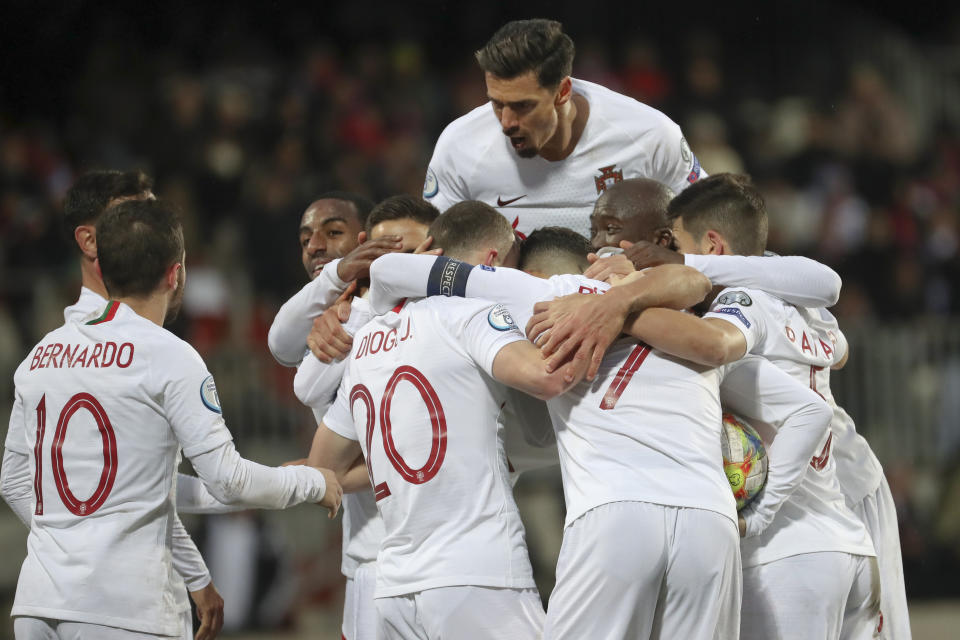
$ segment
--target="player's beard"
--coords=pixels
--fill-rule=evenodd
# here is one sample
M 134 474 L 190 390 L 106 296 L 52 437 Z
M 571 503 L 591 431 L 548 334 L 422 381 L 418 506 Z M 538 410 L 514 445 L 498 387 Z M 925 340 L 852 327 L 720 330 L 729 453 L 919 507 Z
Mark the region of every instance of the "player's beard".
M 177 317 L 182 305 L 185 286 L 185 274 L 183 269 L 179 269 L 178 276 L 177 287 L 174 292 L 167 309 L 164 320 L 164 326 L 168 325 L 174 321 Z

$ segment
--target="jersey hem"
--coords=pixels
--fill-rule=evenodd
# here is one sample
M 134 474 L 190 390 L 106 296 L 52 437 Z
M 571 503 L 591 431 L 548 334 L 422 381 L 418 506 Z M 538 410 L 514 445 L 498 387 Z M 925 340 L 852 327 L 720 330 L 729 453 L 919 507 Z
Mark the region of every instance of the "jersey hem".
M 738 520 L 736 515 L 714 508 L 700 504 L 690 503 L 681 503 L 680 501 L 666 502 L 647 498 L 637 497 L 624 497 L 622 498 L 614 498 L 593 504 L 579 512 L 570 512 L 564 524 L 564 529 L 566 529 L 576 521 L 585 515 L 590 511 L 607 504 L 622 502 L 640 502 L 668 507 L 698 509 L 713 512 L 725 517 L 738 526 Z
M 833 546 L 825 547 L 804 549 L 787 552 L 775 552 L 768 555 L 764 554 L 758 554 L 757 557 L 749 558 L 742 556 L 741 561 L 743 569 L 761 565 L 766 564 L 794 556 L 815 553 L 824 553 L 828 552 L 845 553 L 852 555 L 871 557 L 876 557 L 876 552 L 872 547 L 856 546 Z
M 463 577 L 445 577 L 415 582 L 408 585 L 388 587 L 376 586 L 374 598 L 382 598 L 413 594 L 419 592 L 439 588 L 461 586 L 469 586 L 514 589 L 536 588 L 536 584 L 532 576 L 507 580 L 501 577 L 483 576 L 467 576 Z
M 19 605 L 14 605 L 11 611 L 10 617 L 32 617 L 109 626 L 127 630 L 158 635 L 179 637 L 182 632 L 182 612 L 176 612 L 176 621 L 169 623 L 169 626 L 152 626 L 140 620 L 93 614 L 86 612 Z

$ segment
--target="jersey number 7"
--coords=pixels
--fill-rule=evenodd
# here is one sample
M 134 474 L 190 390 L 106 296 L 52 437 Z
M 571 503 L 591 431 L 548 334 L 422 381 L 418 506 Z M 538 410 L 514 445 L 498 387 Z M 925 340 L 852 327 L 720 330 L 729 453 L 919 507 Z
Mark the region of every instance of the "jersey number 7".
M 600 406 L 601 410 L 612 410 L 616 405 L 620 397 L 629 383 L 633 376 L 645 360 L 651 350 L 647 344 L 639 343 L 631 352 L 623 366 L 618 371 L 613 381 L 605 393 L 601 401 Z
M 414 484 L 424 484 L 436 476 L 445 459 L 447 426 L 444 411 L 434 388 L 420 371 L 411 366 L 403 365 L 396 369 L 387 383 L 380 407 L 380 426 L 384 450 L 392 465 L 405 481 Z M 432 442 L 428 458 L 422 467 L 414 469 L 407 463 L 398 450 L 393 437 L 390 413 L 392 400 L 398 384 L 403 381 L 412 384 L 419 393 L 428 409 L 432 431 Z M 371 460 L 372 456 L 371 448 L 376 420 L 374 399 L 371 393 L 365 385 L 357 384 L 351 389 L 350 396 L 351 408 L 358 399 L 366 406 L 366 446 L 367 450 L 366 463 L 376 502 L 390 495 L 390 491 L 385 481 L 377 484 L 374 478 Z
M 103 504 L 112 490 L 117 472 L 117 444 L 115 432 L 103 407 L 96 398 L 88 393 L 79 393 L 71 397 L 60 412 L 50 454 L 55 484 L 62 502 L 71 513 L 78 516 L 88 516 L 97 511 Z M 86 409 L 93 417 L 100 433 L 103 445 L 103 465 L 98 485 L 92 494 L 85 500 L 78 499 L 70 489 L 64 465 L 63 448 L 70 419 L 81 409 Z M 36 407 L 37 421 L 37 433 L 34 451 L 36 471 L 34 486 L 36 501 L 35 515 L 43 515 L 43 490 L 42 483 L 43 445 L 46 423 L 45 394 Z

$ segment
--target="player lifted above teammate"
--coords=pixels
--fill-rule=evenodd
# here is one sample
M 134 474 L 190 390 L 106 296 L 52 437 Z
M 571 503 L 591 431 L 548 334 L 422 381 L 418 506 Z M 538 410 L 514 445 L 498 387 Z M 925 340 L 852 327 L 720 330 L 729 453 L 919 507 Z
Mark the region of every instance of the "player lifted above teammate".
M 448 125 L 438 140 L 426 176 L 423 195 L 442 211 L 462 200 L 479 200 L 496 207 L 523 235 L 542 226 L 567 226 L 588 237 L 590 212 L 597 197 L 611 185 L 628 178 L 643 176 L 658 180 L 678 192 L 705 175 L 677 125 L 659 111 L 596 84 L 571 78 L 575 46 L 557 21 L 539 19 L 508 22 L 475 55 L 484 74 L 490 104 L 477 108 Z

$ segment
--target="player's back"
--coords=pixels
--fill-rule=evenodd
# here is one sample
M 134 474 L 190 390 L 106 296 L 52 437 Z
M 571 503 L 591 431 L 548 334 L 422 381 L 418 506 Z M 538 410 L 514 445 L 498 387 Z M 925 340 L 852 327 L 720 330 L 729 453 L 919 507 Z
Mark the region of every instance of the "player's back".
M 835 444 L 832 430 L 825 433 L 801 485 L 780 509 L 769 527 L 758 536 L 746 539 L 743 544 L 743 562 L 746 567 L 801 553 L 824 551 L 836 551 L 862 555 L 873 555 L 873 547 L 865 528 L 845 503 L 839 484 L 834 453 Z M 818 310 L 794 307 L 765 292 L 749 289 L 721 291 L 709 315 L 723 318 L 746 328 L 748 350 L 769 360 L 800 383 L 811 388 L 830 402 L 829 373 L 836 354 L 833 336 L 817 321 L 820 317 Z M 761 434 L 767 439 L 770 434 L 761 428 Z
M 721 468 L 720 433 L 719 370 L 675 358 L 623 338 L 609 349 L 593 382 L 585 380 L 566 393 L 547 402 L 557 431 L 567 509 L 566 525 L 590 509 L 605 503 L 627 500 L 712 510 L 736 521 L 735 502 Z
M 69 323 L 47 335 L 19 367 L 14 378 L 23 409 L 18 420 L 31 454 L 36 504 L 28 540 L 28 554 L 21 572 L 13 614 L 88 622 L 170 635 L 179 633 L 179 617 L 175 607 L 169 547 L 174 513 L 172 491 L 179 454 L 179 443 L 164 414 L 165 380 L 183 358 L 199 357 L 189 346 L 127 307 L 111 301 L 99 318 L 87 323 Z M 212 387 L 195 391 L 210 394 L 208 401 L 220 410 Z
M 356 333 L 343 391 L 348 391 L 354 425 L 368 463 L 378 507 L 384 520 L 385 534 L 378 558 L 377 597 L 405 594 L 431 588 L 456 585 L 526 588 L 534 586 L 522 528 L 510 487 L 497 422 L 504 400 L 504 387 L 490 376 L 494 357 L 502 346 L 523 338 L 501 306 L 478 300 L 430 298 L 409 302 L 396 312 L 377 317 Z

